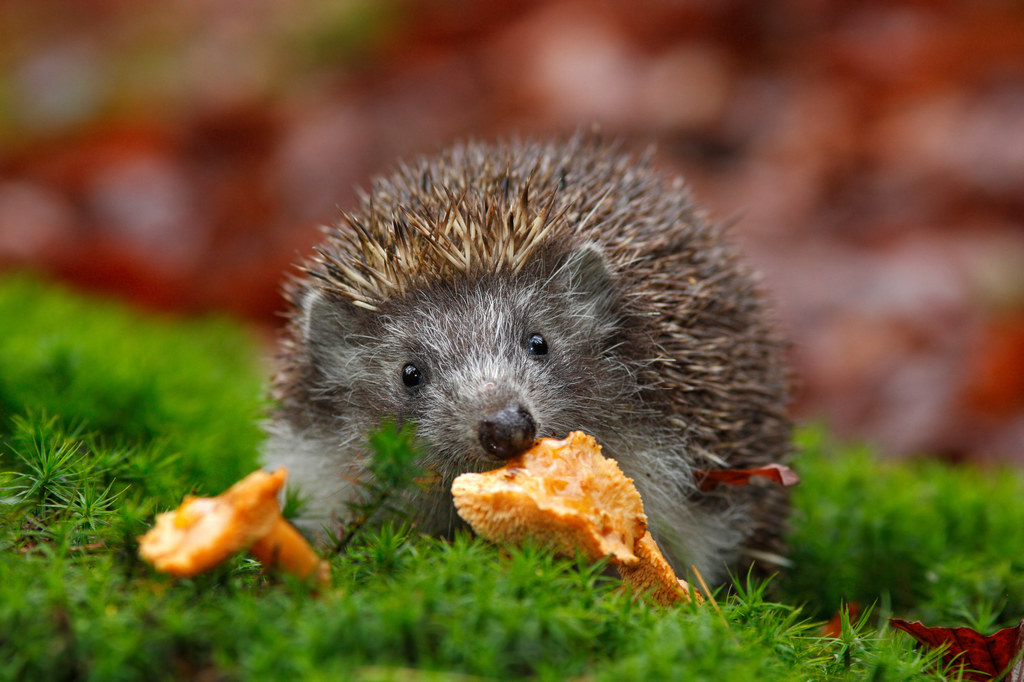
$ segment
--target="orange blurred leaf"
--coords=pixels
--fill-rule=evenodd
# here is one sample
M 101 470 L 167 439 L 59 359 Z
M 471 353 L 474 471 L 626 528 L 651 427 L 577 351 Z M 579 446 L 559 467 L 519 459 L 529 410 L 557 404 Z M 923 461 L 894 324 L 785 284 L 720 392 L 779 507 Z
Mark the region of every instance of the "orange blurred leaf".
M 839 638 L 842 636 L 843 610 L 836 612 L 830 620 L 822 627 L 821 634 L 824 637 Z M 845 613 L 847 622 L 852 623 L 856 620 L 860 613 L 861 609 L 860 605 L 855 602 L 851 602 L 845 606 Z
M 1018 313 L 990 321 L 983 331 L 983 335 L 967 360 L 969 379 L 964 391 L 968 406 L 979 412 L 997 417 L 1010 415 L 1024 407 L 1024 314 Z

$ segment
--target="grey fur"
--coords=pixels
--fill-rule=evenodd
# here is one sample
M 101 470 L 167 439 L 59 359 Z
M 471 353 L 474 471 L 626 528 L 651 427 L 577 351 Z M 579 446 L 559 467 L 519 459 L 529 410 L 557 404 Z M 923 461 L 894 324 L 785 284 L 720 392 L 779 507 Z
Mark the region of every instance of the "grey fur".
M 678 571 L 695 565 L 708 580 L 721 581 L 729 570 L 776 557 L 787 508 L 783 490 L 760 485 L 698 492 L 694 469 L 753 466 L 789 458 L 789 422 L 785 416 L 786 388 L 780 345 L 770 329 L 753 276 L 739 262 L 718 227 L 698 213 L 682 185 L 592 139 L 578 138 L 566 143 L 461 146 L 377 180 L 356 211 L 328 233 L 320 251 L 289 289 L 295 307 L 282 343 L 274 390 L 279 406 L 270 425 L 265 464 L 289 466 L 291 481 L 311 502 L 305 524 L 310 531 L 340 521 L 364 471 L 366 433 L 388 415 L 413 421 L 428 447 L 423 464 L 441 474 L 437 487 L 414 500 L 426 530 L 446 534 L 459 524 L 449 493 L 450 480 L 463 471 L 493 469 L 501 463 L 484 452 L 476 436 L 481 416 L 516 401 L 532 413 L 539 436 L 563 437 L 576 428 L 592 434 L 634 481 L 644 500 L 652 532 Z M 411 361 L 424 373 L 426 383 L 411 390 L 402 383 L 401 368 Z M 542 334 L 551 348 L 546 356 L 529 355 L 526 341 L 533 332 Z

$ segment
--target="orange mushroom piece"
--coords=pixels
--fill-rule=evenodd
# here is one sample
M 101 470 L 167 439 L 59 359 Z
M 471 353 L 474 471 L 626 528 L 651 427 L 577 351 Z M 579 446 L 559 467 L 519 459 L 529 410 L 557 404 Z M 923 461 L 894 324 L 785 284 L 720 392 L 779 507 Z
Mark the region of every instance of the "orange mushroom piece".
M 266 566 L 274 566 L 304 578 L 314 574 L 319 582 L 326 582 L 329 576 L 329 565 L 320 559 L 299 532 L 281 516 L 277 496 L 284 484 L 288 472 L 283 468 L 273 472 L 255 471 L 217 497 L 186 497 L 178 509 L 157 515 L 155 526 L 140 538 L 139 555 L 160 571 L 179 577 L 189 577 L 210 569 L 237 552 L 247 549 Z
M 623 474 L 615 461 L 602 456 L 594 437 L 575 430 L 565 440 L 541 439 L 530 450 L 511 460 L 502 468 L 488 472 L 463 474 L 453 481 L 452 492 L 458 514 L 479 534 L 492 541 L 518 544 L 527 538 L 538 540 L 563 555 L 572 556 L 578 551 L 593 561 L 609 557 L 627 583 L 664 604 L 703 598 L 676 575 L 648 531 L 641 498 L 632 481 Z

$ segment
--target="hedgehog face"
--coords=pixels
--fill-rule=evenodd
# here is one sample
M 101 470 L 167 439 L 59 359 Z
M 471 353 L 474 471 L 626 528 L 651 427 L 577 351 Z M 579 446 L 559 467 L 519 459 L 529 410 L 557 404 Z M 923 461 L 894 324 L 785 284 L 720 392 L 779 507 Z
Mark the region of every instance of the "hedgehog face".
M 590 406 L 607 404 L 609 396 L 620 396 L 625 408 L 637 394 L 636 378 L 629 374 L 616 306 L 608 304 L 612 293 L 603 259 L 593 247 L 583 246 L 570 253 L 553 273 L 488 274 L 437 282 L 385 303 L 376 310 L 360 310 L 344 300 L 330 300 L 318 293 L 304 307 L 304 335 L 319 383 L 320 407 L 328 422 L 351 428 L 351 415 L 365 420 L 368 428 L 390 415 L 416 424 L 419 436 L 428 444 L 424 465 L 448 477 L 470 470 L 485 470 L 527 449 L 537 437 L 562 436 L 577 428 L 599 435 L 615 426 L 618 415 L 600 414 Z
M 581 382 L 575 360 L 589 352 L 590 343 L 574 337 L 568 316 L 558 309 L 556 298 L 537 281 L 524 277 L 502 282 L 489 278 L 440 284 L 380 310 L 380 343 L 377 356 L 383 376 L 376 394 L 385 411 L 414 422 L 422 439 L 430 446 L 425 466 L 453 475 L 468 470 L 487 468 L 530 447 L 536 437 L 552 434 L 566 421 L 566 401 L 560 397 L 560 387 Z

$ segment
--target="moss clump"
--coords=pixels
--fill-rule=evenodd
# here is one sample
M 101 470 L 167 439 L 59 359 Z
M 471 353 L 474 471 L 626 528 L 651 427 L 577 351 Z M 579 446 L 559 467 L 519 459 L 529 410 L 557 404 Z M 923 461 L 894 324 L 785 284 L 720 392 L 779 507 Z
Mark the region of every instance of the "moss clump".
M 1018 619 L 1024 606 L 1020 566 L 1024 485 L 1018 477 L 969 472 L 936 464 L 882 464 L 866 453 L 830 448 L 818 431 L 806 431 L 791 545 L 795 567 L 769 585 L 738 583 L 732 593 L 719 595 L 721 614 L 706 606 L 655 607 L 628 594 L 598 566 L 576 565 L 534 547 L 502 549 L 463 534 L 447 543 L 392 526 L 361 532 L 333 558 L 333 585 L 317 593 L 285 577 L 267 576 L 253 560 L 238 556 L 208 574 L 180 582 L 157 574 L 136 558 L 137 538 L 157 511 L 176 506 L 186 492 L 218 493 L 256 466 L 263 377 L 255 342 L 231 322 L 154 319 L 108 303 L 85 299 L 21 276 L 0 281 L 0 641 L 0 680 L 163 680 L 396 679 L 527 678 L 779 680 L 941 679 L 906 636 L 883 626 L 887 609 L 948 624 L 1005 625 Z M 822 637 L 816 617 L 830 616 L 845 598 L 876 607 L 854 623 L 845 618 L 840 637 Z M 394 429 L 377 435 L 376 449 L 393 455 L 412 440 Z
M 955 467 L 933 460 L 881 461 L 865 448 L 837 447 L 821 429 L 804 429 L 800 434 L 802 484 L 793 491 L 795 508 L 790 556 L 796 567 L 779 582 L 792 599 L 805 601 L 815 615 L 828 616 L 845 601 L 869 605 L 877 602 L 901 616 L 909 612 L 933 625 L 969 625 L 984 630 L 1017 623 L 1024 614 L 1024 479 L 1019 471 L 1006 469 L 982 470 L 966 466 Z
M 0 439 L 10 439 L 17 429 L 16 420 L 31 414 L 34 421 L 57 417 L 66 428 L 79 428 L 108 449 L 158 448 L 175 458 L 179 477 L 205 491 L 223 489 L 253 467 L 261 435 L 258 423 L 262 412 L 263 372 L 258 371 L 258 351 L 252 338 L 236 325 L 223 319 L 184 321 L 145 316 L 109 302 L 83 298 L 23 276 L 6 277 L 0 288 Z

